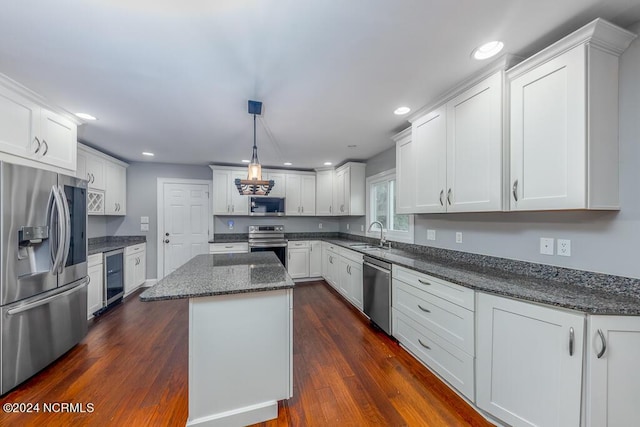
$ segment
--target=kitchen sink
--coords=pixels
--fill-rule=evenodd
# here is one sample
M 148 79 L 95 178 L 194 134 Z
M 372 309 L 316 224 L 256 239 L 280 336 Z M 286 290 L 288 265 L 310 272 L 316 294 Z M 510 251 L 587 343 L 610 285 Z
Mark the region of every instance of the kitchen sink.
M 364 244 L 365 243 L 361 244 L 352 244 L 348 246 L 352 248 L 366 251 L 369 250 L 381 249 L 385 250 L 390 248 L 385 247 L 381 247 L 376 245 Z

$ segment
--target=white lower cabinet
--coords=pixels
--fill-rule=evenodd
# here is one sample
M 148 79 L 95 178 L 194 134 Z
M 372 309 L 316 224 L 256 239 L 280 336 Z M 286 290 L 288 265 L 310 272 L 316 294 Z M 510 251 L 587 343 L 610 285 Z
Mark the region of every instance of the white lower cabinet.
M 637 424 L 640 419 L 640 370 L 637 365 L 640 355 L 640 317 L 630 316 L 590 316 L 588 320 L 587 349 L 587 379 L 586 406 L 587 410 L 586 423 L 587 427 L 624 427 Z
M 477 348 L 476 405 L 493 416 L 512 426 L 552 426 L 567 427 L 580 425 L 585 315 L 489 295 L 477 293 Z
M 87 292 L 87 319 L 92 318 L 94 313 L 102 308 L 103 304 L 103 253 L 97 253 L 99 254 L 90 255 L 87 260 L 89 281 Z
M 310 241 L 309 244 L 310 251 L 309 256 L 309 277 L 322 277 L 322 246 L 321 241 Z
M 124 287 L 125 297 L 129 295 L 134 291 L 145 283 L 146 279 L 146 243 L 125 247 L 125 280 Z
M 474 360 L 475 350 L 474 327 L 474 291 L 470 289 L 405 268 L 394 265 L 392 269 L 392 328 L 394 337 L 419 360 L 470 400 L 474 401 Z
M 301 278 L 308 278 L 309 274 L 310 246 L 308 241 L 293 241 L 295 242 L 288 242 L 287 267 L 288 272 L 292 279 Z

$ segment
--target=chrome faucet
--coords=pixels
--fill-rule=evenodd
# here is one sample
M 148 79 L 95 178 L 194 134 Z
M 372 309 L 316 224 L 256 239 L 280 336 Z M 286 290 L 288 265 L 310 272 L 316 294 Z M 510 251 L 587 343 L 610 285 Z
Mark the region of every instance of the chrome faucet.
M 372 227 L 376 224 L 378 224 L 380 228 L 380 239 L 379 246 L 384 248 L 384 244 L 386 243 L 386 240 L 384 236 L 384 229 L 383 224 L 379 221 L 376 220 L 371 223 L 368 228 L 368 231 L 372 231 Z

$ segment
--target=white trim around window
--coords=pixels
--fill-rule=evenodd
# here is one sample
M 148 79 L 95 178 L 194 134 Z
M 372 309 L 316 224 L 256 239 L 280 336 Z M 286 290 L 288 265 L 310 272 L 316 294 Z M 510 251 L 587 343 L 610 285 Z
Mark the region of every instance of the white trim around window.
M 372 187 L 384 189 L 384 193 L 387 198 L 387 202 L 392 201 L 387 211 L 382 214 L 385 218 L 385 225 L 384 234 L 387 240 L 408 243 L 414 243 L 414 215 L 395 215 L 395 194 L 396 172 L 394 168 L 366 178 L 366 221 L 365 228 L 367 237 L 376 238 L 380 237 L 379 227 L 377 225 L 373 231 L 368 231 L 368 227 L 375 219 L 377 215 L 374 211 L 374 207 L 372 197 Z M 399 228 L 406 228 L 406 230 L 400 230 L 388 229 L 387 217 L 392 229 L 394 220 L 399 218 L 403 220 Z

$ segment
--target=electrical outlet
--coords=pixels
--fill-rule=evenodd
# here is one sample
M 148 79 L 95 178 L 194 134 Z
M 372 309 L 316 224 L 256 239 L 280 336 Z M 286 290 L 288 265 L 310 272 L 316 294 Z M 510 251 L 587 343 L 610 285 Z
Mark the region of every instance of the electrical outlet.
M 429 230 L 428 228 L 427 233 L 427 240 L 430 240 L 435 241 L 436 239 L 436 231 L 434 230 Z
M 346 229 L 347 231 L 350 230 L 350 225 L 348 222 L 346 225 Z
M 456 232 L 455 237 L 456 243 L 462 243 L 463 241 L 463 239 L 462 232 Z
M 557 242 L 557 254 L 560 256 L 571 256 L 571 240 L 565 239 L 558 239 Z
M 323 228 L 323 224 L 321 223 L 318 224 L 319 229 L 322 229 Z
M 141 226 L 141 231 L 149 231 L 149 224 L 147 223 L 142 223 Z
M 140 220 L 141 224 L 149 224 L 149 217 L 147 216 L 141 216 Z
M 550 255 L 554 255 L 554 239 L 552 238 L 540 238 L 540 252 L 541 254 Z
M 361 232 L 364 232 L 364 225 L 361 225 Z

